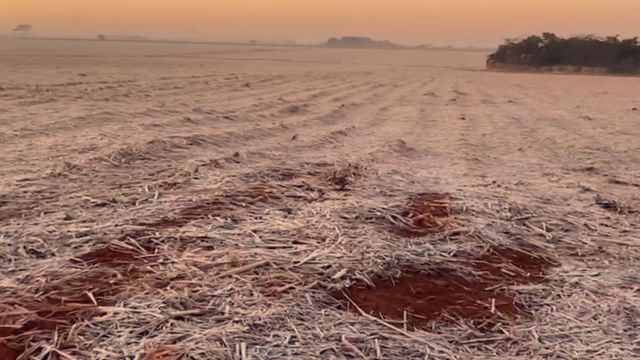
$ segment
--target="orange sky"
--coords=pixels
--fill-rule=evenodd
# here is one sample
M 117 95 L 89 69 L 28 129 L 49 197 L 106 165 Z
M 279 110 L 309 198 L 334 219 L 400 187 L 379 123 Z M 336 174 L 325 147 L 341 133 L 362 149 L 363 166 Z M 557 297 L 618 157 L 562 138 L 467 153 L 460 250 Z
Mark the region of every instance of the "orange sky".
M 131 0 L 0 0 L 0 33 L 7 33 L 18 23 L 34 24 L 37 35 L 94 36 L 99 33 L 114 34 L 135 34 L 155 37 L 224 40 L 242 40 L 246 39 L 320 41 L 328 37 L 349 34 L 370 36 L 402 43 L 417 44 L 424 43 L 466 45 L 485 45 L 494 44 L 504 38 L 545 31 L 552 31 L 563 35 L 592 33 L 601 34 L 640 35 L 640 0 L 380 0 Z

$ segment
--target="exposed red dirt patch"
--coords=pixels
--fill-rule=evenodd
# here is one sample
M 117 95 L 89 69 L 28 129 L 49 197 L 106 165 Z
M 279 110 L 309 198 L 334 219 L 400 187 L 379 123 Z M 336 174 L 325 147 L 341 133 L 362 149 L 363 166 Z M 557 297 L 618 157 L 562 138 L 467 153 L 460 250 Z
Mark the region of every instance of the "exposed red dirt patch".
M 471 281 L 448 270 L 443 269 L 431 272 L 421 272 L 413 269 L 404 272 L 398 279 L 382 279 L 378 278 L 373 280 L 374 286 L 357 284 L 345 290 L 343 294 L 333 294 L 349 309 L 353 309 L 353 304 L 345 297 L 348 297 L 364 311 L 372 315 L 397 321 L 403 321 L 406 312 L 408 326 L 421 327 L 435 321 L 450 321 L 454 319 L 467 319 L 480 326 L 503 318 L 515 318 L 525 314 L 522 308 L 516 304 L 513 295 L 488 289 L 490 284 L 479 282 Z
M 143 264 L 154 260 L 154 256 L 139 250 L 113 244 L 111 244 L 106 246 L 83 254 L 76 257 L 72 262 L 88 264 L 89 265 L 102 265 L 114 268 L 136 264 Z M 146 247 L 151 250 L 149 246 Z
M 17 348 L 4 343 L 0 343 L 0 359 L 7 360 L 15 360 L 22 354 L 23 350 Z
M 531 250 L 493 247 L 480 256 L 463 260 L 462 264 L 468 264 L 471 271 L 476 272 L 476 278 L 464 276 L 449 269 L 422 271 L 415 269 L 407 269 L 396 279 L 373 278 L 373 286 L 362 283 L 355 284 L 342 292 L 331 294 L 348 309 L 355 310 L 352 301 L 366 313 L 395 321 L 406 321 L 407 325 L 419 327 L 435 322 L 449 322 L 459 318 L 469 320 L 481 330 L 489 330 L 493 325 L 502 320 L 509 320 L 529 315 L 524 306 L 515 302 L 515 293 L 502 289 L 514 284 L 525 284 L 545 281 L 548 269 L 559 264 L 549 258 Z
M 55 330 L 63 334 L 71 328 L 74 324 L 88 320 L 103 313 L 99 306 L 112 306 L 125 299 L 135 290 L 144 287 L 155 288 L 165 286 L 166 281 L 155 275 L 149 270 L 136 267 L 133 262 L 142 261 L 138 258 L 106 247 L 80 256 L 84 261 L 98 266 L 88 271 L 79 271 L 69 276 L 47 283 L 38 290 L 39 295 L 16 294 L 0 301 L 0 338 L 6 338 L 7 344 L 3 348 L 0 344 L 0 354 L 4 351 L 6 355 L 13 349 L 23 349 L 35 339 L 41 336 L 50 336 Z M 7 356 L 0 359 L 14 360 L 18 356 Z
M 87 320 L 101 313 L 97 307 L 92 304 L 76 304 L 54 305 L 55 302 L 47 300 L 21 299 L 20 301 L 6 302 L 0 306 L 6 315 L 0 316 L 0 337 L 5 338 L 6 344 L 0 344 L 0 360 L 16 360 L 32 340 L 43 334 L 50 334 L 56 331 L 66 331 L 75 323 Z
M 33 331 L 39 331 L 54 330 L 59 327 L 68 327 L 77 322 L 87 320 L 100 313 L 98 306 L 113 306 L 119 301 L 125 299 L 131 290 L 141 286 L 157 287 L 161 285 L 160 281 L 143 271 L 134 268 L 124 272 L 100 269 L 94 271 L 81 273 L 46 284 L 41 290 L 42 295 L 27 298 L 16 296 L 16 300 L 3 301 L 1 307 L 7 309 L 6 313 L 17 314 L 0 318 L 0 336 L 21 336 Z
M 89 272 L 76 273 L 72 276 L 48 283 L 39 290 L 40 295 L 33 295 L 17 294 L 6 299 L 0 305 L 3 314 L 10 314 L 0 317 L 0 337 L 12 337 L 16 339 L 24 338 L 33 333 L 49 332 L 61 328 L 69 327 L 75 323 L 89 319 L 100 313 L 98 306 L 115 305 L 123 296 L 131 285 L 142 276 L 140 271 L 134 269 L 123 273 L 113 270 L 96 269 Z
M 63 305 L 55 305 L 55 301 L 49 301 L 45 300 L 39 301 L 31 299 L 29 300 L 11 303 L 12 302 L 5 303 L 3 307 L 9 309 L 8 313 L 13 315 L 1 316 L 0 337 L 21 336 L 32 331 L 53 330 L 60 326 L 69 325 L 82 320 L 89 319 L 97 313 L 97 309 L 93 304 L 81 303 L 75 303 Z
M 404 208 L 399 215 L 399 221 L 394 221 L 392 224 L 393 231 L 403 236 L 410 237 L 422 236 L 442 231 L 448 226 L 450 218 L 454 213 L 451 207 L 451 202 L 452 198 L 449 194 L 433 193 L 421 193 L 410 198 Z

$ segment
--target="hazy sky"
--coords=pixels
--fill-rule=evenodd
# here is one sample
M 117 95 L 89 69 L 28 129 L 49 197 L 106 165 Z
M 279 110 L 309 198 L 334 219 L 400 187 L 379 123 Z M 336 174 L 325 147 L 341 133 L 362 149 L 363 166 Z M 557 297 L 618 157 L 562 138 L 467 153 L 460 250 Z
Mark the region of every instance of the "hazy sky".
M 464 45 L 491 45 L 504 38 L 549 31 L 564 35 L 593 33 L 605 35 L 615 34 L 630 35 L 640 34 L 640 0 L 383 0 L 109 0 L 0 0 L 0 33 L 7 33 L 18 23 L 33 24 L 38 35 L 94 36 L 99 33 L 143 35 L 152 37 L 227 40 L 261 39 L 268 40 L 292 39 L 305 42 L 321 41 L 331 36 L 350 35 L 363 35 L 410 44 L 426 43 Z

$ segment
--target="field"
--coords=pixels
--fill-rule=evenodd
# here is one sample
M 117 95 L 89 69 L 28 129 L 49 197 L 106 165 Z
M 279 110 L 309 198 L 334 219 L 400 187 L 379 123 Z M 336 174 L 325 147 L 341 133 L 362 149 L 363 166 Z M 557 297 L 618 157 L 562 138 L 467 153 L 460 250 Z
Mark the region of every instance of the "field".
M 485 53 L 332 49 L 294 47 L 19 40 L 0 40 L 0 359 L 21 359 L 471 359 L 494 358 L 531 359 L 624 359 L 640 357 L 640 102 L 637 78 L 623 77 L 484 72 Z

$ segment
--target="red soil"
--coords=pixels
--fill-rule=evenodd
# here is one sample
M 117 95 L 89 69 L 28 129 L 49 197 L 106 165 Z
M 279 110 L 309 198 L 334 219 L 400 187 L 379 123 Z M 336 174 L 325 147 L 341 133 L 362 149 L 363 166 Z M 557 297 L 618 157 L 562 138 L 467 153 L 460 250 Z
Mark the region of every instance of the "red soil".
M 146 254 L 141 251 L 112 244 L 111 244 L 101 248 L 78 256 L 71 262 L 82 263 L 89 265 L 102 265 L 114 268 L 136 264 L 139 265 L 150 261 L 154 259 L 154 256 Z
M 393 231 L 405 237 L 416 237 L 438 232 L 445 229 L 453 212 L 450 206 L 451 198 L 449 194 L 431 193 L 422 193 L 411 197 L 403 210 L 399 215 L 404 220 L 405 224 L 393 224 Z
M 529 315 L 522 305 L 516 303 L 514 293 L 497 289 L 513 284 L 524 284 L 544 281 L 548 268 L 558 265 L 548 258 L 525 250 L 496 247 L 489 249 L 484 255 L 466 260 L 478 277 L 465 277 L 449 269 L 441 269 L 433 271 L 423 271 L 416 269 L 406 269 L 398 279 L 373 278 L 373 287 L 363 283 L 356 284 L 339 293 L 331 294 L 348 309 L 355 310 L 351 300 L 366 313 L 395 321 L 403 321 L 406 312 L 408 326 L 421 327 L 434 322 L 449 322 L 459 319 L 469 320 L 481 330 L 488 330 L 492 325 L 501 320 L 507 320 Z
M 0 343 L 0 360 L 16 360 L 27 346 L 37 334 L 49 333 L 70 328 L 75 323 L 87 320 L 99 314 L 97 307 L 91 304 L 81 304 L 51 305 L 48 300 L 21 299 L 21 301 L 5 302 L 3 308 L 14 309 L 22 314 L 18 315 L 0 316 L 0 337 L 5 338 L 6 343 Z M 23 308 L 28 313 L 22 313 Z
M 468 319 L 478 324 L 501 318 L 514 318 L 524 314 L 523 310 L 515 304 L 514 296 L 501 292 L 486 290 L 491 284 L 471 281 L 444 269 L 434 272 L 421 272 L 413 269 L 404 272 L 400 278 L 394 280 L 386 279 L 375 279 L 373 287 L 362 284 L 355 285 L 347 289 L 344 293 L 365 312 L 374 315 L 387 319 L 402 321 L 406 312 L 408 325 L 415 327 L 425 326 L 431 322 L 450 319 Z M 350 308 L 354 308 L 342 293 L 335 296 Z M 496 305 L 493 314 L 492 304 Z
M 144 281 L 152 286 L 158 284 L 143 278 L 146 273 L 136 269 L 121 273 L 111 270 L 96 269 L 95 271 L 80 273 L 74 276 L 49 283 L 42 288 L 42 295 L 24 299 L 5 301 L 2 305 L 11 309 L 25 309 L 27 314 L 5 317 L 0 317 L 0 324 L 5 327 L 0 327 L 0 336 L 20 336 L 32 331 L 53 330 L 59 327 L 70 326 L 74 323 L 92 318 L 99 313 L 98 306 L 112 306 L 121 300 L 125 298 L 130 288 Z M 6 325 L 16 325 L 10 328 Z M 98 305 L 93 303 L 94 298 Z
M 116 249 L 112 245 L 80 256 L 78 260 L 97 266 L 88 271 L 78 271 L 74 275 L 50 282 L 40 288 L 41 295 L 35 296 L 11 298 L 0 302 L 0 313 L 13 313 L 17 315 L 0 316 L 0 338 L 4 337 L 10 346 L 0 344 L 0 360 L 15 360 L 21 352 L 14 354 L 11 349 L 22 349 L 39 336 L 47 336 L 55 331 L 59 331 L 62 335 L 76 323 L 88 320 L 102 313 L 99 306 L 112 306 L 125 299 L 131 290 L 142 286 L 155 287 L 165 286 L 166 282 L 155 276 L 148 270 L 139 268 L 134 265 L 142 261 L 137 255 Z
M 18 309 L 25 309 L 32 314 L 26 315 L 11 315 L 0 318 L 3 326 L 0 331 L 0 337 L 16 336 L 20 336 L 33 331 L 46 330 L 54 330 L 60 326 L 67 325 L 93 317 L 98 312 L 94 304 L 78 303 L 63 305 L 54 305 L 55 301 L 40 301 L 28 300 L 12 304 L 10 303 L 5 305 L 13 305 L 9 308 Z
M 16 347 L 11 346 L 7 344 L 3 343 L 0 342 L 0 359 L 5 360 L 15 360 L 22 354 L 23 350 L 21 350 Z

